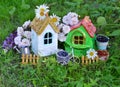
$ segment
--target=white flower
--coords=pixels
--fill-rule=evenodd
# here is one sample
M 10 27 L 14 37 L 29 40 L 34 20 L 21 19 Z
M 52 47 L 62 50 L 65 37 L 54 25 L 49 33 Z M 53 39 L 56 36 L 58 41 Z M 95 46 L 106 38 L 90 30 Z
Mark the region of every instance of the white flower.
M 93 59 L 96 57 L 97 57 L 97 53 L 94 49 L 90 49 L 87 51 L 87 55 L 86 55 L 90 60 L 90 58 Z
M 44 4 L 36 7 L 38 8 L 36 10 L 35 8 L 36 17 L 41 20 L 45 19 L 48 12 L 49 12 L 48 8 L 50 8 L 46 5 Z
M 73 16 L 70 20 L 70 22 L 69 22 L 71 26 L 74 25 L 75 25 L 79 22 L 78 18 L 74 17 Z
M 59 33 L 58 36 L 58 40 L 62 42 L 64 42 L 66 39 L 66 37 L 64 33 Z
M 29 20 L 23 23 L 25 24 L 22 25 L 25 30 L 30 24 L 32 22 Z
M 41 20 L 43 20 L 47 17 L 46 16 L 45 12 L 38 12 L 40 13 L 36 13 L 36 17 Z
M 21 27 L 18 27 L 17 30 L 17 35 L 21 36 L 22 34 L 23 36 L 24 31 L 25 30 Z
M 64 25 L 62 30 L 64 34 L 66 34 L 70 32 L 70 27 L 66 25 Z
M 29 39 L 31 38 L 31 32 L 29 31 L 24 31 L 24 36 Z
M 66 15 L 65 15 L 62 20 L 64 24 L 65 23 L 67 25 L 69 25 L 69 20 L 70 18 Z
M 21 44 L 18 44 L 20 48 L 21 47 L 30 46 L 30 41 L 28 39 L 24 38 L 25 39 L 21 39 L 23 40 L 19 43 Z
M 50 15 L 51 21 L 55 23 L 55 25 L 58 25 L 60 21 L 60 17 L 59 17 L 54 14 L 51 16 Z
M 21 41 L 21 38 L 23 37 L 20 36 L 18 36 L 14 38 L 14 42 L 17 46 Z
M 48 7 L 49 8 L 46 4 L 42 4 L 44 5 L 36 6 L 38 8 L 34 11 L 39 12 L 45 12 L 45 13 L 49 12 L 49 11 Z

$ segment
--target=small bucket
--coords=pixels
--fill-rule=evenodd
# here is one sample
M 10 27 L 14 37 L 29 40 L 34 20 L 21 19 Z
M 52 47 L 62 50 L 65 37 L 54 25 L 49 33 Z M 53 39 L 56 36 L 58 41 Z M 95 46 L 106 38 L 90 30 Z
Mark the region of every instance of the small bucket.
M 70 59 L 70 56 L 66 51 L 62 50 L 58 51 L 56 54 L 58 63 L 61 63 L 63 65 L 69 64 L 68 63 Z
M 25 47 L 21 47 L 21 54 L 28 54 L 29 56 L 30 52 L 29 47 L 27 46 Z
M 108 45 L 109 39 L 107 36 L 99 34 L 99 35 L 96 36 L 96 40 L 98 49 L 101 50 L 106 50 Z

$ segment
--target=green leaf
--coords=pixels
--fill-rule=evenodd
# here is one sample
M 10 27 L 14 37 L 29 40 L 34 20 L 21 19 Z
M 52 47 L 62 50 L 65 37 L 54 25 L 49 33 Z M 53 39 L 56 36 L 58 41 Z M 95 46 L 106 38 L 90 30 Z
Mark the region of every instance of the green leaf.
M 120 29 L 114 31 L 108 36 L 120 36 Z
M 26 4 L 22 4 L 21 7 L 22 9 L 27 10 L 30 8 L 30 5 Z
M 13 15 L 16 10 L 17 9 L 13 6 L 12 6 L 8 9 L 10 9 L 9 12 L 10 15 Z
M 101 26 L 108 24 L 107 23 L 105 17 L 100 16 L 100 17 L 97 18 L 97 24 Z
M 31 81 L 33 82 L 34 87 L 38 87 L 36 85 L 36 81 L 35 80 Z
M 30 6 L 29 4 L 26 4 L 24 0 L 22 0 L 22 3 L 21 8 L 25 10 L 27 10 L 31 7 Z

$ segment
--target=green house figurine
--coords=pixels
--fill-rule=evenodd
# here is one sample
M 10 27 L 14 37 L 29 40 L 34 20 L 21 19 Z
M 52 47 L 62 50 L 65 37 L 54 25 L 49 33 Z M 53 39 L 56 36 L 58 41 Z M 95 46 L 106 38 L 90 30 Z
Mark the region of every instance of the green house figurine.
M 89 18 L 89 16 L 84 16 L 86 17 L 77 24 L 73 26 L 71 26 L 71 31 L 67 34 L 65 42 L 65 50 L 70 53 L 72 52 L 72 55 L 73 53 L 75 57 L 81 57 L 82 55 L 86 55 L 86 51 L 90 49 L 91 48 L 95 48 L 95 37 L 96 27 L 94 26 Z

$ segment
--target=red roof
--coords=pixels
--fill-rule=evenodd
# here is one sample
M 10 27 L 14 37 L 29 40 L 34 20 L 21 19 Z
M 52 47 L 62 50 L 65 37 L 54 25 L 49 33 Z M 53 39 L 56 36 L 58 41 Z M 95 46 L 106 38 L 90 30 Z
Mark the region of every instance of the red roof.
M 72 30 L 79 27 L 81 25 L 83 25 L 88 33 L 91 37 L 94 37 L 94 35 L 96 31 L 96 27 L 94 26 L 89 18 L 89 16 L 85 16 L 85 18 L 80 22 L 76 25 L 72 26 L 71 29 Z

